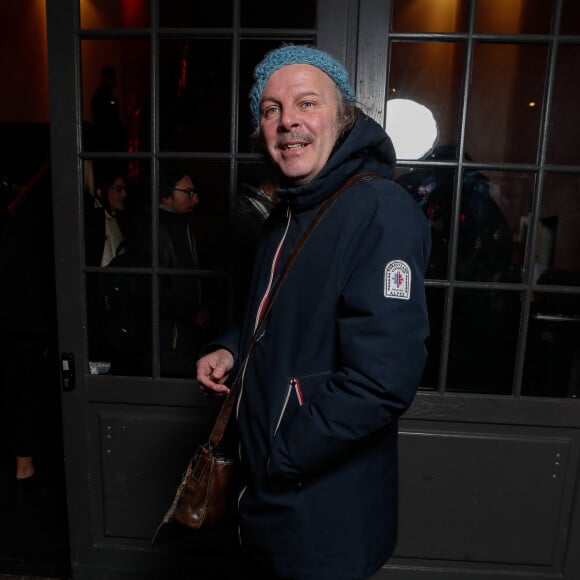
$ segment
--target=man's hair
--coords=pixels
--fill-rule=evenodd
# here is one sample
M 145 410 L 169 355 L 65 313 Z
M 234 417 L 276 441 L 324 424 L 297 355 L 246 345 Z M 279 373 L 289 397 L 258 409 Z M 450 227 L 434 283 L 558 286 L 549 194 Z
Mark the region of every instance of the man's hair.
M 178 181 L 187 176 L 191 177 L 191 173 L 180 163 L 171 163 L 163 165 L 160 169 L 159 178 L 159 199 L 160 201 L 165 198 L 171 197 L 173 188 L 174 188 Z
M 127 171 L 127 167 L 125 163 L 121 161 L 102 161 L 98 160 L 93 162 L 94 184 L 95 188 L 105 193 L 113 184 L 118 177 L 126 178 Z

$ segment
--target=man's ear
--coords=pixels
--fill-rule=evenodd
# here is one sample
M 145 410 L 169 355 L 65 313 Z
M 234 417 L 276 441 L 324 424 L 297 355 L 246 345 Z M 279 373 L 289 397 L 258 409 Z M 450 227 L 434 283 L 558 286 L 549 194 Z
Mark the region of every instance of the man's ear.
M 96 188 L 95 191 L 95 197 L 102 201 L 103 199 L 103 192 L 102 188 Z

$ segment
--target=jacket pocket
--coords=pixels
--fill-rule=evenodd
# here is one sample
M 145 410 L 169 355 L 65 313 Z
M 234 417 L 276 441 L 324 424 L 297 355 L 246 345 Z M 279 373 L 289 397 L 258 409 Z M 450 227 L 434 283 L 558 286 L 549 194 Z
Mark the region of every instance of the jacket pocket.
M 293 377 L 288 380 L 285 396 L 283 400 L 282 407 L 277 420 L 274 431 L 274 438 L 275 438 L 283 422 L 290 419 L 294 412 L 308 400 L 316 389 L 325 379 L 331 373 L 327 372 L 322 372 L 301 377 Z

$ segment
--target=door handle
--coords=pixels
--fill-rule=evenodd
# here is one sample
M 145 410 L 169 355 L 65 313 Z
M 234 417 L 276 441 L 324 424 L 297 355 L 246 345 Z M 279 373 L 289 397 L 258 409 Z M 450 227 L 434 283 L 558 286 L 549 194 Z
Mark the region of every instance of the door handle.
M 65 392 L 72 391 L 75 387 L 75 372 L 74 355 L 71 353 L 62 352 L 61 357 L 62 387 Z

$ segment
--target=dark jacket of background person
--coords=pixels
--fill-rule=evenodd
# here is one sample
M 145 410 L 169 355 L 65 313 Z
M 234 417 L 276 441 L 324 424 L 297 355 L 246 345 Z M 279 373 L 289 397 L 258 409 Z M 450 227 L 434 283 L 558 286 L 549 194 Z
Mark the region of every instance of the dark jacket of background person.
M 370 577 L 388 558 L 395 548 L 397 521 L 397 421 L 414 399 L 426 358 L 425 343 L 428 327 L 423 278 L 431 247 L 427 220 L 411 196 L 391 181 L 395 160 L 393 146 L 380 125 L 362 115 L 319 174 L 306 185 L 278 191 L 281 201 L 270 217 L 257 257 L 244 328 L 220 341 L 239 360 L 247 345 L 279 242 L 285 239 L 276 274 L 323 201 L 333 194 L 352 175 L 373 170 L 382 177 L 358 183 L 344 191 L 309 239 L 278 296 L 246 368 L 239 401 L 238 422 L 246 484 L 240 496 L 241 544 L 260 560 L 276 563 L 276 573 L 283 577 L 317 580 Z M 409 294 L 400 298 L 386 297 L 390 267 L 401 260 L 409 266 Z
M 234 259 L 235 293 L 235 320 L 241 320 L 246 303 L 253 266 L 260 236 L 266 220 L 275 206 L 275 202 L 260 189 L 244 184 L 243 193 L 237 197 L 232 219 L 232 228 L 231 233 Z
M 201 289 L 199 278 L 187 275 L 161 275 L 160 280 L 160 343 L 163 371 L 165 375 L 193 375 L 196 358 L 201 346 L 208 339 L 200 323 L 203 316 Z M 196 245 L 191 225 L 191 213 L 183 214 L 166 210 L 161 207 L 159 211 L 159 267 L 166 268 L 190 270 L 199 268 Z

